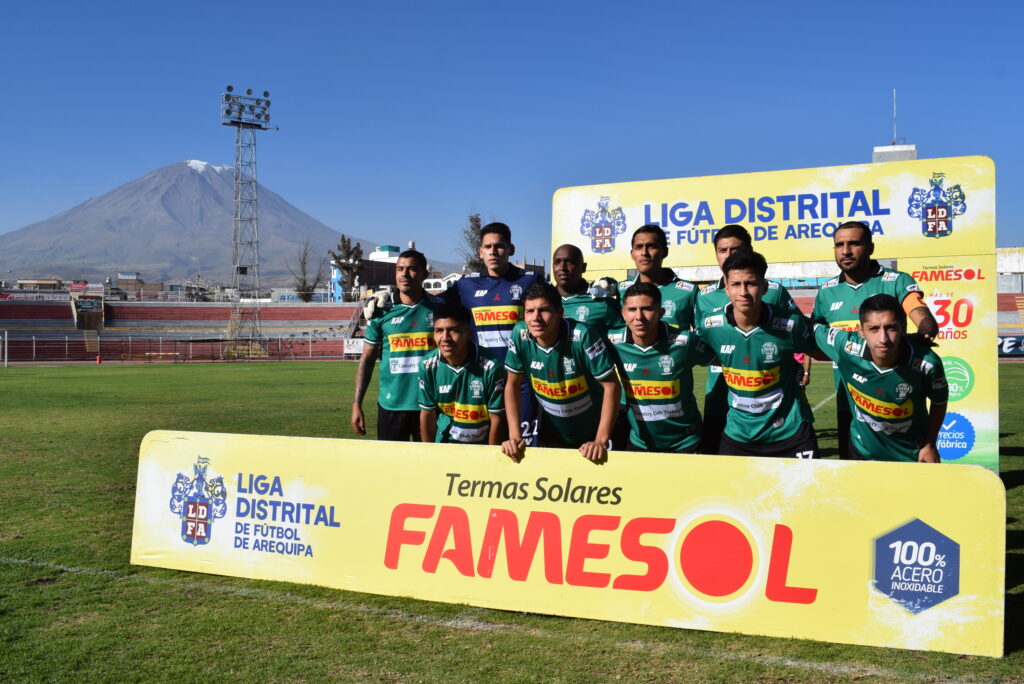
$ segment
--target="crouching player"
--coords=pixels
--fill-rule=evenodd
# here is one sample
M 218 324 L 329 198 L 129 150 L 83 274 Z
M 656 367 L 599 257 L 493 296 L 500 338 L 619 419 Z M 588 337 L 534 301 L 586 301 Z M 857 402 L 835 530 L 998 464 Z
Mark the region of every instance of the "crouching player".
M 434 312 L 433 336 L 437 349 L 420 362 L 419 379 L 419 397 L 421 442 L 484 443 L 499 445 L 503 407 L 503 394 L 506 377 L 503 365 L 488 352 L 472 342 L 472 315 L 468 308 L 459 304 L 444 304 Z
M 701 437 L 701 418 L 693 393 L 693 365 L 707 365 L 716 355 L 695 335 L 669 328 L 662 320 L 661 292 L 657 286 L 644 282 L 637 282 L 625 290 L 621 313 L 627 327 L 624 342 L 614 344 L 620 363 L 619 370 L 628 407 L 630 449 L 664 452 L 694 453 Z
M 502 444 L 503 452 L 517 462 L 524 456 L 526 443 L 521 433 L 519 417 L 522 380 L 527 376 L 541 409 L 539 446 L 578 449 L 583 456 L 593 461 L 603 460 L 606 454 L 620 396 L 620 388 L 614 373 L 614 363 L 606 343 L 584 325 L 564 317 L 560 295 L 553 286 L 545 283 L 532 285 L 524 294 L 524 321 L 518 322 L 512 332 L 505 361 L 508 378 L 504 393 L 510 438 Z
M 819 348 L 837 365 L 841 381 L 850 395 L 854 418 L 851 423 L 849 458 L 859 460 L 913 461 L 935 463 L 940 461 L 936 440 L 946 412 L 948 389 L 941 359 L 927 347 L 913 342 L 905 335 L 907 314 L 900 302 L 889 294 L 876 294 L 864 300 L 859 306 L 859 332 L 849 332 L 819 324 L 814 327 Z
M 725 289 L 730 301 L 722 313 L 705 316 L 696 322 L 703 341 L 718 355 L 727 389 L 728 413 L 718 453 L 728 455 L 818 458 L 819 452 L 811 412 L 802 392 L 794 380 L 798 366 L 793 353 L 817 353 L 808 321 L 799 312 L 780 310 L 762 301 L 769 286 L 766 280 L 767 265 L 764 257 L 755 252 L 740 250 L 726 259 L 722 266 Z

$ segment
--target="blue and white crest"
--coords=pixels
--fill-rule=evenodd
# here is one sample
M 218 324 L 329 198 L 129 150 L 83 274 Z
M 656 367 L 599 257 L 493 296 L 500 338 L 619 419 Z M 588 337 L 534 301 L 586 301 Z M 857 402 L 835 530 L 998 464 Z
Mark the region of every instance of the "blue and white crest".
M 944 173 L 932 173 L 929 190 L 915 187 L 908 198 L 908 215 L 921 220 L 922 233 L 925 237 L 938 238 L 950 235 L 953 230 L 953 218 L 966 212 L 966 196 L 959 184 L 943 189 Z
M 588 209 L 584 211 L 580 229 L 581 234 L 591 239 L 591 248 L 594 253 L 601 254 L 613 252 L 615 248 L 615 237 L 624 233 L 627 229 L 625 215 L 621 207 L 609 210 L 610 196 L 600 196 L 597 211 Z
M 190 480 L 187 474 L 178 473 L 172 486 L 169 504 L 170 511 L 181 519 L 181 537 L 183 541 L 194 546 L 209 544 L 214 521 L 225 516 L 227 509 L 227 495 L 222 476 L 207 477 L 209 459 L 199 456 L 193 468 L 194 477 Z

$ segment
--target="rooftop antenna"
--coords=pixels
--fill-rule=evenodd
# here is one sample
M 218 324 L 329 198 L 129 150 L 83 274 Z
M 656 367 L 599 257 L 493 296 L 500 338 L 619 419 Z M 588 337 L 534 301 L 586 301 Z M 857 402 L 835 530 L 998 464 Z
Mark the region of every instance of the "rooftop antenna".
M 893 88 L 893 113 L 892 117 L 893 123 L 893 128 L 892 145 L 897 145 L 897 107 L 896 88 Z

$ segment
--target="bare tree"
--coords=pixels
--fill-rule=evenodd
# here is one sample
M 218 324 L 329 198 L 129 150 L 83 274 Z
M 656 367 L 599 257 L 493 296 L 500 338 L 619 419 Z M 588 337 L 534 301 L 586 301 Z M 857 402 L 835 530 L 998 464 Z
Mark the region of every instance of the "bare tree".
M 363 250 L 359 243 L 353 244 L 351 238 L 341 234 L 337 250 L 327 250 L 332 262 L 341 272 L 344 281 L 343 296 L 344 301 L 352 301 L 355 297 L 353 291 L 357 284 L 357 280 L 362 267 Z
M 310 252 L 309 240 L 307 239 L 297 251 L 293 262 L 287 265 L 293 279 L 293 286 L 299 299 L 304 302 L 312 301 L 315 290 L 325 281 L 327 262 L 326 257 L 320 257 L 314 272 L 311 262 L 313 257 Z
M 460 236 L 461 244 L 457 251 L 464 258 L 464 270 L 470 272 L 481 272 L 485 271 L 485 264 L 478 254 L 481 243 L 480 229 L 482 224 L 479 212 L 468 215 L 468 225 L 461 230 Z

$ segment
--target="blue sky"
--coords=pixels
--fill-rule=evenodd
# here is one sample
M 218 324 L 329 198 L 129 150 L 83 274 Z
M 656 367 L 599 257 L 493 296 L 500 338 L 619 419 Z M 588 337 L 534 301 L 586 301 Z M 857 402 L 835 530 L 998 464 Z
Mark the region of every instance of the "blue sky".
M 549 259 L 551 197 L 556 188 L 573 185 L 862 163 L 891 138 L 891 90 L 899 90 L 899 136 L 917 145 L 921 158 L 984 154 L 996 160 L 998 246 L 1024 246 L 1024 223 L 1014 201 L 1024 182 L 1024 146 L 1019 32 L 1024 10 L 1015 2 L 707 3 L 682 2 L 320 3 L 100 2 L 7 3 L 0 27 L 0 125 L 0 233 L 44 219 L 161 166 L 190 158 L 232 163 L 232 130 L 219 125 L 217 99 L 226 84 L 270 91 L 275 131 L 259 136 L 259 181 L 326 224 L 344 232 L 399 245 L 413 238 L 432 258 L 455 260 L 450 250 L 470 211 L 511 224 L 522 257 Z

